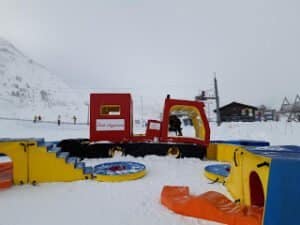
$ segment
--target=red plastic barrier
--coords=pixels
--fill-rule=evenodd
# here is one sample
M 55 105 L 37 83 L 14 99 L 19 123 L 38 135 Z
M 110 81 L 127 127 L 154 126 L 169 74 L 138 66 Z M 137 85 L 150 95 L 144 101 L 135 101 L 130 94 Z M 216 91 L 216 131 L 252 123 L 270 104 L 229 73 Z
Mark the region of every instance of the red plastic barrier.
M 234 203 L 226 197 L 220 193 L 212 191 L 207 192 L 198 196 L 193 196 L 189 194 L 189 187 L 168 186 L 164 186 L 164 187 L 161 193 L 161 203 L 174 212 L 180 214 L 187 216 L 195 217 L 218 222 L 230 225 L 261 225 L 262 218 L 263 212 L 263 207 L 249 206 L 251 207 L 242 206 L 236 203 Z
M 0 163 L 0 189 L 7 188 L 11 187 L 13 184 L 13 166 L 12 162 L 3 162 L 5 163 Z

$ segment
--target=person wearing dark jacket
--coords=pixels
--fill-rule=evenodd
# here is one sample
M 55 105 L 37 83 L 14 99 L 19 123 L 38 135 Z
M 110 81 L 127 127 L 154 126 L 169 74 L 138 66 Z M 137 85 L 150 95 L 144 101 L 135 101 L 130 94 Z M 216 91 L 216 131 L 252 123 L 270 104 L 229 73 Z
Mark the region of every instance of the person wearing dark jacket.
M 74 126 L 76 124 L 77 118 L 74 114 L 73 119 Z
M 57 123 L 59 127 L 61 123 L 61 115 L 58 115 Z
M 169 120 L 169 131 L 174 131 L 176 134 L 176 136 L 182 136 L 182 132 L 181 123 L 180 119 L 175 115 L 170 115 Z

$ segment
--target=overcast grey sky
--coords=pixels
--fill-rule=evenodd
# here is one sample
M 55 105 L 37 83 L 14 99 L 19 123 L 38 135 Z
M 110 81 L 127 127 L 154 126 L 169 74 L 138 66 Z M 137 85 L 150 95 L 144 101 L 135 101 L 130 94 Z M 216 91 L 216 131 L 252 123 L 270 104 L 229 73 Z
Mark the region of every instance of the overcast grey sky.
M 135 93 L 136 95 L 151 96 L 159 101 L 168 93 L 175 97 L 193 98 L 201 89 L 211 89 L 213 85 L 213 72 L 217 73 L 222 105 L 234 101 L 258 105 L 263 103 L 279 107 L 285 95 L 294 101 L 295 95 L 300 92 L 300 0 L 294 0 L 171 0 L 84 0 L 0 0 L 0 36 L 8 40 L 28 56 L 45 66 L 68 82 L 73 88 L 96 88 L 100 91 L 115 90 Z

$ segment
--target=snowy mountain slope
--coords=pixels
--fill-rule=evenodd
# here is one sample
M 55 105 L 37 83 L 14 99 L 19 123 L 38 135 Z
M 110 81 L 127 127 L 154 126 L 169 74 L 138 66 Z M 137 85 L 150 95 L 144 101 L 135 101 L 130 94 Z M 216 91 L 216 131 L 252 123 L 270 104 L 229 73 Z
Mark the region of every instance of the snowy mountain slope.
M 58 77 L 52 73 L 43 66 L 37 63 L 25 55 L 9 42 L 0 38 L 0 117 L 12 117 L 32 119 L 36 115 L 41 115 L 46 120 L 56 120 L 59 113 L 63 120 L 71 122 L 74 114 L 80 122 L 86 122 L 88 117 L 87 115 L 88 111 L 87 104 L 83 104 L 89 100 L 89 93 L 96 92 L 99 90 L 73 90 Z M 159 99 L 154 99 L 150 96 L 141 96 L 141 93 L 137 93 L 131 89 L 134 109 L 134 119 L 142 121 L 149 119 L 159 119 L 163 110 L 164 96 Z M 116 89 L 104 89 L 107 93 L 111 92 L 115 93 Z
M 41 114 L 49 119 L 53 119 L 57 117 L 57 114 L 61 114 L 64 117 L 69 117 L 75 114 L 79 117 L 83 114 L 82 110 L 86 110 L 86 106 L 84 106 L 83 101 L 72 89 L 56 76 L 44 67 L 23 54 L 10 43 L 0 38 L 0 116 L 28 118 L 32 118 L 34 114 Z

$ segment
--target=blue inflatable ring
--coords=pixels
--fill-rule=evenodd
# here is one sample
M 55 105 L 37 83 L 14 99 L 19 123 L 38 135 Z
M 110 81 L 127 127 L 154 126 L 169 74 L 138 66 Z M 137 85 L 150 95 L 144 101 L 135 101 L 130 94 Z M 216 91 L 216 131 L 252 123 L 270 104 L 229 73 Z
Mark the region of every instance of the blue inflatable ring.
M 209 165 L 204 168 L 204 175 L 209 179 L 215 182 L 217 182 L 224 183 L 226 179 L 229 175 L 231 167 L 229 164 L 212 164 L 214 165 Z
M 117 161 L 119 162 L 114 162 L 104 163 L 97 165 L 94 169 L 94 173 L 96 180 L 101 181 L 115 182 L 131 180 L 137 179 L 143 177 L 146 173 L 146 169 L 145 165 L 140 163 L 128 161 Z

